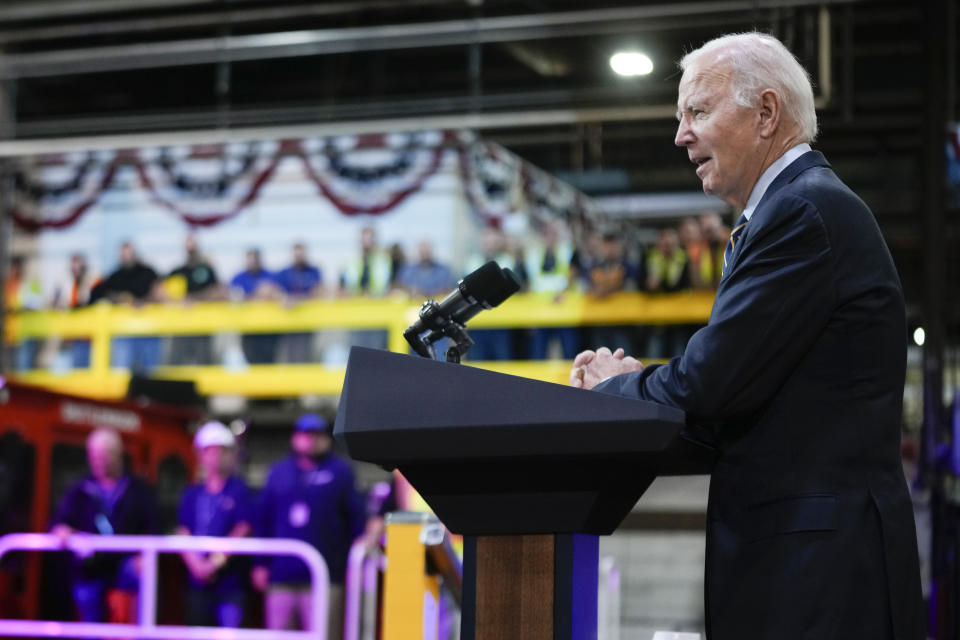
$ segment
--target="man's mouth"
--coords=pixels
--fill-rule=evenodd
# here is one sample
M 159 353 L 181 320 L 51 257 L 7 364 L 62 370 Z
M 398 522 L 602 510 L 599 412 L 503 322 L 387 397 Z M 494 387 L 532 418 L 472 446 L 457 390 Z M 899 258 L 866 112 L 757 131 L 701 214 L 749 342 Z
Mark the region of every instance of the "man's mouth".
M 701 171 L 705 164 L 713 158 L 707 157 L 700 157 L 698 158 L 691 158 L 691 162 L 697 165 L 696 173 L 700 177 Z

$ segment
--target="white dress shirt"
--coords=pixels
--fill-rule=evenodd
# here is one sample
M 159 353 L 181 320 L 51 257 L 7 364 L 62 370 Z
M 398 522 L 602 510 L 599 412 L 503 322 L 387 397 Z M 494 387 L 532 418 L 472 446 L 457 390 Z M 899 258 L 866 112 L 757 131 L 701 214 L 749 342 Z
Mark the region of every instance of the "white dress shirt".
M 803 154 L 811 151 L 811 146 L 806 143 L 801 143 L 788 150 L 768 167 L 759 178 L 750 195 L 742 214 L 749 221 L 754 211 L 770 185 L 780 173 Z

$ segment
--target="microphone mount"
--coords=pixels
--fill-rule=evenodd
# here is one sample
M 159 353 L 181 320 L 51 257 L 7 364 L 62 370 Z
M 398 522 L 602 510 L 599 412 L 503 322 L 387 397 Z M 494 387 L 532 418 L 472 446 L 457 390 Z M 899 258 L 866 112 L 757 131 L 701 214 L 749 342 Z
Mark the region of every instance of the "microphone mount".
M 465 277 L 458 284 L 457 288 L 442 301 L 428 300 L 421 305 L 418 320 L 404 331 L 404 337 L 418 355 L 431 359 L 437 358 L 434 343 L 447 336 L 452 342 L 445 353 L 447 362 L 458 363 L 474 344 L 466 329 L 466 322 L 482 310 L 496 307 L 520 288 L 520 283 L 515 274 L 491 261 Z

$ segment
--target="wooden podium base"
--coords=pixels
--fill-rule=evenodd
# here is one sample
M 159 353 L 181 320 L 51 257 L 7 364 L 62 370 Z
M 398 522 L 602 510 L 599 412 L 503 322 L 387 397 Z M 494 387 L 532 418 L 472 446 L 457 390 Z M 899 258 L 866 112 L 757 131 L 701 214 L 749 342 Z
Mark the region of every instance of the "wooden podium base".
M 556 534 L 551 535 L 493 536 L 467 536 L 464 540 L 464 599 L 462 611 L 461 640 L 595 640 L 597 632 L 598 536 L 583 534 Z

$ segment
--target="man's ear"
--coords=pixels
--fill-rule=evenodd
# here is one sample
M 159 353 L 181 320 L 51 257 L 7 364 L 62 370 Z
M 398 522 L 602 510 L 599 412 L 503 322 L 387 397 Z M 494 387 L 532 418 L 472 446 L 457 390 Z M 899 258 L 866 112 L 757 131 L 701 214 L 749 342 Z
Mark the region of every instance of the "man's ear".
M 761 137 L 766 138 L 772 137 L 778 128 L 781 115 L 781 101 L 779 95 L 771 89 L 767 89 L 761 93 L 759 111 L 759 130 Z

